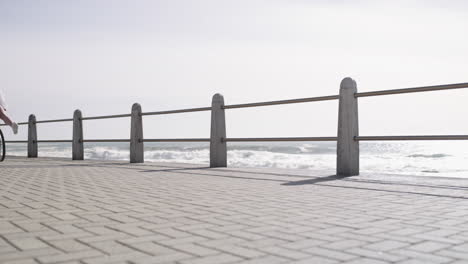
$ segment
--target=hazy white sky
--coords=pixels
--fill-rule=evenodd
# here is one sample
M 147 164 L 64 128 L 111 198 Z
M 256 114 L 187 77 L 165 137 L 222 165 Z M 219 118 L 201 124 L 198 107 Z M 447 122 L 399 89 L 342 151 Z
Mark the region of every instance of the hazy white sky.
M 18 121 L 25 121 L 31 112 L 39 119 L 70 118 L 76 108 L 81 109 L 85 116 L 128 113 L 133 102 L 140 102 L 144 111 L 168 110 L 181 108 L 209 106 L 214 93 L 223 93 L 227 104 L 338 94 L 340 80 L 348 75 L 356 80 L 360 91 L 365 91 L 462 82 L 468 82 L 468 1 L 360 1 L 290 0 L 182 1 L 176 0 L 156 1 L 124 1 L 120 0 L 94 1 L 0 0 L 0 87 L 6 95 L 10 113 Z M 366 98 L 359 101 L 361 135 L 436 134 L 467 134 L 468 90 Z M 227 132 L 229 137 L 286 136 L 336 136 L 337 101 L 227 111 Z M 181 137 L 209 137 L 209 112 L 143 118 L 146 138 Z M 85 138 L 129 138 L 129 119 L 113 120 L 87 121 L 85 125 Z M 39 139 L 71 139 L 71 123 L 38 124 Z M 23 125 L 18 136 L 7 133 L 8 139 L 25 139 L 27 130 Z

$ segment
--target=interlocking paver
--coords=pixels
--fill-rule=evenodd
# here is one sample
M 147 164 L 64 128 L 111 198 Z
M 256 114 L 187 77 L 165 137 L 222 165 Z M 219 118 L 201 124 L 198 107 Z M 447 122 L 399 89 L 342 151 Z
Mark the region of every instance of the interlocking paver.
M 194 256 L 186 253 L 177 252 L 179 253 L 161 255 L 157 256 L 139 258 L 135 259 L 132 260 L 132 263 L 140 264 L 144 264 L 173 263 L 180 263 L 180 261 L 185 260 L 195 260 Z M 190 261 L 187 262 L 190 263 Z
M 196 256 L 206 256 L 219 254 L 219 251 L 198 245 L 190 243 L 186 244 L 178 244 L 176 248 L 177 250 L 185 252 L 192 254 Z
M 63 240 L 52 240 L 47 242 L 52 246 L 65 252 L 71 252 L 82 251 L 91 249 L 89 246 L 79 242 L 77 240 L 71 239 L 67 239 Z
M 327 258 L 334 260 L 342 261 L 346 261 L 358 258 L 358 256 L 353 254 L 346 253 L 343 251 L 341 251 L 326 249 L 318 247 L 314 247 L 306 249 L 304 251 L 311 254 L 311 255 L 324 257 Z
M 233 245 L 227 245 L 229 246 L 217 247 L 216 249 L 220 250 L 226 253 L 227 253 L 244 258 L 248 259 L 255 258 L 265 255 L 267 255 L 263 252 L 261 252 L 257 250 L 250 249 L 239 246 Z
M 10 242 L 15 245 L 15 246 L 21 250 L 26 250 L 35 249 L 46 248 L 49 246 L 37 238 L 30 237 L 26 237 L 28 238 L 10 239 L 9 238 L 9 242 Z
M 129 260 L 134 260 L 143 259 L 148 256 L 148 255 L 141 252 L 133 251 L 132 252 L 128 251 L 130 252 L 116 254 L 112 255 L 106 255 L 82 259 L 81 262 L 83 262 L 86 264 L 108 264 L 112 263 L 112 264 L 116 263 L 127 264 Z
M 240 258 L 229 254 L 225 254 L 223 253 L 217 255 L 211 256 L 207 256 L 195 259 L 184 260 L 180 261 L 180 263 L 185 264 L 219 264 L 234 263 L 239 261 L 243 259 Z
M 382 260 L 362 259 L 358 259 L 356 260 L 355 260 L 344 262 L 346 264 L 387 264 L 390 262 L 380 261 Z
M 343 239 L 343 240 L 326 244 L 322 245 L 322 247 L 332 249 L 339 250 L 343 250 L 357 247 L 368 244 L 367 243 L 367 242 L 357 240 L 353 240 Z
M 24 259 L 20 260 L 16 260 L 4 262 L 3 264 L 38 264 L 38 262 L 37 262 L 33 259 Z
M 327 242 L 319 240 L 307 239 L 305 240 L 301 240 L 292 242 L 285 244 L 282 245 L 283 247 L 291 249 L 301 249 L 313 247 L 326 244 Z
M 18 260 L 16 261 L 31 259 L 39 257 L 44 256 L 48 257 L 56 255 L 60 253 L 60 251 L 54 248 L 41 248 L 39 249 L 35 249 L 24 251 L 16 251 L 4 253 L 0 255 L 0 263 L 3 263 L 9 261 Z
M 366 246 L 366 248 L 373 250 L 380 251 L 387 251 L 399 248 L 408 247 L 410 244 L 398 241 L 390 240 L 384 240 L 386 241 L 377 242 Z
M 390 252 L 390 253 L 404 256 L 418 260 L 424 261 L 428 263 L 448 263 L 453 261 L 454 259 L 450 258 L 452 257 L 447 257 L 439 255 L 432 254 L 430 253 L 426 253 L 415 251 L 404 249 L 400 249 Z
M 418 251 L 424 252 L 428 253 L 433 252 L 446 248 L 450 246 L 450 244 L 443 243 L 431 241 L 425 241 L 408 247 L 408 249 Z
M 96 250 L 87 250 L 85 251 L 76 252 L 70 253 L 64 253 L 38 257 L 37 260 L 41 263 L 47 264 L 52 263 L 64 262 L 66 261 L 79 260 L 97 256 L 101 256 L 105 254 Z
M 459 244 L 455 246 L 452 247 L 453 250 L 455 250 L 463 252 L 468 252 L 468 243 L 462 243 L 464 244 Z
M 328 264 L 335 264 L 340 263 L 339 261 L 317 256 L 316 256 L 297 261 L 292 262 L 290 263 L 299 264 L 309 264 L 313 263 Z
M 361 248 L 352 248 L 345 251 L 347 252 L 355 255 L 364 257 L 372 259 L 381 260 L 391 262 L 395 262 L 407 259 L 407 257 L 399 255 L 382 252 Z
M 223 168 L 211 169 L 195 165 L 152 163 L 138 164 L 104 161 L 75 161 L 41 158 L 35 159 L 9 158 L 0 166 L 0 263 L 19 264 L 40 264 L 163 263 L 428 263 L 468 263 L 468 191 L 468 180 L 458 179 L 369 174 L 341 179 L 326 179 L 334 172 L 270 169 Z
M 291 263 L 291 260 L 284 258 L 282 258 L 277 256 L 273 256 L 269 255 L 271 256 L 265 256 L 257 258 L 252 258 L 248 260 L 242 260 L 235 263 L 252 264 L 272 264 L 287 263 Z M 320 262 L 306 262 L 309 263 L 322 263 Z

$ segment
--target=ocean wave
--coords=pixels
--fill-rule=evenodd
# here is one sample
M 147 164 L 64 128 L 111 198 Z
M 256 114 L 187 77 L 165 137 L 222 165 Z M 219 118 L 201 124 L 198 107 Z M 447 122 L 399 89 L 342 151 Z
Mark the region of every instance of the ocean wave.
M 105 147 L 99 146 L 101 147 L 96 147 L 86 148 L 85 151 L 85 159 L 102 160 L 128 160 L 130 154 L 129 150 L 122 149 L 114 147 Z
M 462 145 L 463 143 L 452 144 L 448 143 L 442 144 L 405 144 L 399 143 L 395 144 L 387 143 L 362 143 L 361 148 L 361 172 L 369 172 L 390 173 L 412 175 L 432 175 L 437 174 L 442 176 L 453 175 L 459 177 L 468 177 L 468 155 L 465 150 L 467 146 Z M 307 143 L 300 142 L 276 143 L 255 143 L 228 144 L 228 166 L 239 167 L 257 167 L 274 168 L 336 170 L 336 144 L 327 142 Z M 209 164 L 209 143 L 145 143 L 145 150 L 144 154 L 146 162 L 168 162 L 201 164 L 205 165 Z M 129 161 L 129 143 L 90 143 L 85 145 L 85 159 L 100 160 L 114 160 Z M 39 145 L 39 157 L 58 157 L 71 158 L 71 144 L 53 143 Z M 7 144 L 7 155 L 26 156 L 27 150 L 25 145 L 19 145 Z
M 409 155 L 406 157 L 417 158 L 439 158 L 450 157 L 451 155 L 439 153 L 437 154 L 415 154 Z

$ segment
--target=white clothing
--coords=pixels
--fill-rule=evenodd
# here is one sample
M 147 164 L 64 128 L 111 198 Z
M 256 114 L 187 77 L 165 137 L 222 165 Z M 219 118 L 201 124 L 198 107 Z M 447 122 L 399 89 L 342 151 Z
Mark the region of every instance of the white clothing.
M 5 110 L 7 106 L 6 104 L 5 97 L 2 91 L 0 89 L 0 106 L 4 108 Z

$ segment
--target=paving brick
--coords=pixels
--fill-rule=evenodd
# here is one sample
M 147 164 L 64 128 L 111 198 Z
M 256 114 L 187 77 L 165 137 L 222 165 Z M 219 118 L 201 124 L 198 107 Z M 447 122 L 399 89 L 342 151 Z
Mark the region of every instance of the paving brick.
M 192 263 L 189 261 L 193 260 L 197 260 L 198 259 L 189 254 L 183 253 L 177 252 L 179 253 L 161 255 L 157 256 L 147 257 L 135 259 L 132 260 L 132 263 L 141 264 L 148 264 L 169 263 L 175 263 L 173 262 L 181 263 L 180 261 L 188 260 L 187 263 Z
M 196 264 L 217 264 L 234 263 L 242 260 L 243 259 L 229 254 L 218 254 L 220 255 L 207 256 L 195 259 L 187 260 L 181 260 L 180 263 L 185 264 L 185 263 Z
M 262 239 L 251 241 L 247 241 L 240 243 L 244 246 L 250 248 L 261 248 L 266 247 L 283 244 L 285 243 L 289 243 L 290 242 L 278 239 L 268 238 L 264 238 L 266 239 Z
M 410 250 L 402 249 L 398 249 L 391 252 L 389 253 L 405 256 L 414 259 L 428 262 L 433 263 L 447 263 L 453 261 L 454 259 L 450 257 L 445 257 L 443 256 L 420 252 Z
M 401 261 L 395 263 L 402 264 L 425 264 L 430 263 L 426 260 L 422 261 L 424 260 L 412 259 L 408 259 Z
M 398 241 L 387 240 L 379 242 L 378 242 L 367 245 L 364 247 L 372 250 L 381 251 L 389 251 L 395 249 L 406 247 L 410 246 L 409 245 L 408 243 L 400 242 Z
M 464 244 L 460 244 L 452 247 L 451 249 L 458 251 L 464 252 L 468 252 L 468 243 L 462 243 Z
M 295 263 L 290 261 L 292 260 L 286 258 L 282 258 L 277 256 L 273 256 L 269 255 L 271 256 L 266 256 L 255 258 L 254 258 L 247 260 L 242 260 L 235 263 L 252 264 L 271 264 L 290 263 Z M 306 262 L 309 263 L 321 263 L 319 262 Z
M 354 248 L 344 251 L 358 256 L 359 256 L 371 259 L 381 260 L 389 262 L 395 262 L 407 259 L 407 257 L 395 254 L 392 254 L 384 252 L 372 250 L 361 248 Z
M 46 248 L 49 246 L 37 238 L 23 238 L 19 239 L 10 239 L 8 240 L 18 248 L 22 250 L 38 249 L 42 248 Z
M 59 253 L 61 252 L 56 249 L 52 248 L 42 248 L 38 249 L 32 249 L 25 251 L 17 251 L 0 254 L 0 263 L 6 262 L 9 261 L 25 259 L 43 256 L 51 256 L 61 254 Z
M 3 262 L 2 264 L 38 264 L 38 262 L 37 262 L 33 259 L 24 259 L 20 260 L 15 260 Z
M 450 263 L 452 264 L 466 264 L 466 261 L 464 260 L 458 260 L 456 261 Z
M 94 242 L 87 244 L 90 246 L 108 255 L 119 254 L 131 252 L 135 251 L 134 250 L 130 248 L 115 241 L 101 241 L 99 242 Z
M 258 250 L 255 250 L 242 247 L 240 246 L 231 245 L 227 246 L 222 246 L 215 248 L 226 253 L 248 259 L 255 258 L 257 258 L 261 256 L 266 255 L 265 253 Z
M 358 256 L 340 251 L 333 250 L 321 248 L 319 247 L 314 247 L 302 250 L 314 256 L 316 256 L 328 258 L 334 260 L 342 261 L 346 261 L 358 258 Z
M 1 222 L 0 223 L 0 234 L 5 234 L 16 233 L 23 232 L 23 230 L 16 226 L 8 222 L 3 221 Z
M 424 242 L 423 242 L 407 247 L 407 249 L 412 250 L 424 252 L 428 253 L 437 251 L 441 249 L 448 248 L 446 247 L 452 246 L 449 244 L 431 241 L 426 241 Z
M 319 240 L 307 239 L 306 240 L 302 240 L 291 242 L 285 243 L 287 244 L 282 244 L 282 247 L 290 249 L 303 249 L 317 246 L 326 244 L 327 242 Z
M 144 236 L 132 237 L 120 239 L 117 241 L 125 244 L 132 244 L 144 242 L 154 242 L 171 239 L 169 237 L 161 235 L 150 235 L 148 236 Z
M 357 259 L 359 260 L 355 260 L 344 262 L 342 263 L 349 264 L 387 264 L 391 262 L 380 261 L 382 260 L 368 259 Z
M 127 264 L 129 260 L 130 261 L 147 258 L 149 256 L 145 254 L 144 253 L 135 251 L 130 251 L 132 252 L 128 252 L 111 255 L 106 255 L 95 257 L 88 258 L 84 258 L 84 259 L 80 261 L 86 264 L 99 264 L 118 263 Z
M 178 245 L 174 248 L 177 250 L 189 253 L 196 256 L 204 256 L 215 255 L 220 253 L 219 251 L 191 243 L 186 243 L 188 244 L 176 244 Z
M 92 249 L 89 246 L 72 239 L 67 239 L 65 240 L 56 240 L 48 241 L 48 243 L 52 245 L 52 246 L 65 252 L 72 252 L 88 250 Z
M 139 243 L 128 245 L 132 248 L 146 253 L 150 255 L 156 255 L 173 254 L 177 252 L 171 248 L 156 244 L 155 242 L 141 242 L 143 243 Z
M 436 253 L 441 256 L 445 256 L 451 258 L 464 260 L 468 259 L 468 251 L 447 250 L 446 250 L 441 250 Z
M 323 244 L 322 247 L 337 250 L 343 250 L 351 248 L 360 247 L 358 246 L 366 245 L 367 243 L 362 241 L 356 240 L 343 240 L 339 241 L 326 244 Z
M 69 253 L 66 253 L 56 254 L 48 256 L 42 256 L 37 258 L 40 262 L 45 264 L 62 262 L 75 260 L 79 260 L 97 256 L 101 256 L 104 254 L 103 253 L 96 250 L 89 250 L 85 251 Z
M 328 264 L 333 264 L 340 263 L 339 261 L 322 257 L 319 257 L 315 256 L 309 258 L 297 261 L 289 262 L 287 263 L 302 264 L 309 264 L 313 263 Z
M 175 238 L 179 238 L 190 237 L 191 235 L 191 233 L 186 232 L 171 228 L 166 228 L 168 229 L 156 229 L 155 232 L 156 233 L 167 236 L 168 237 Z

